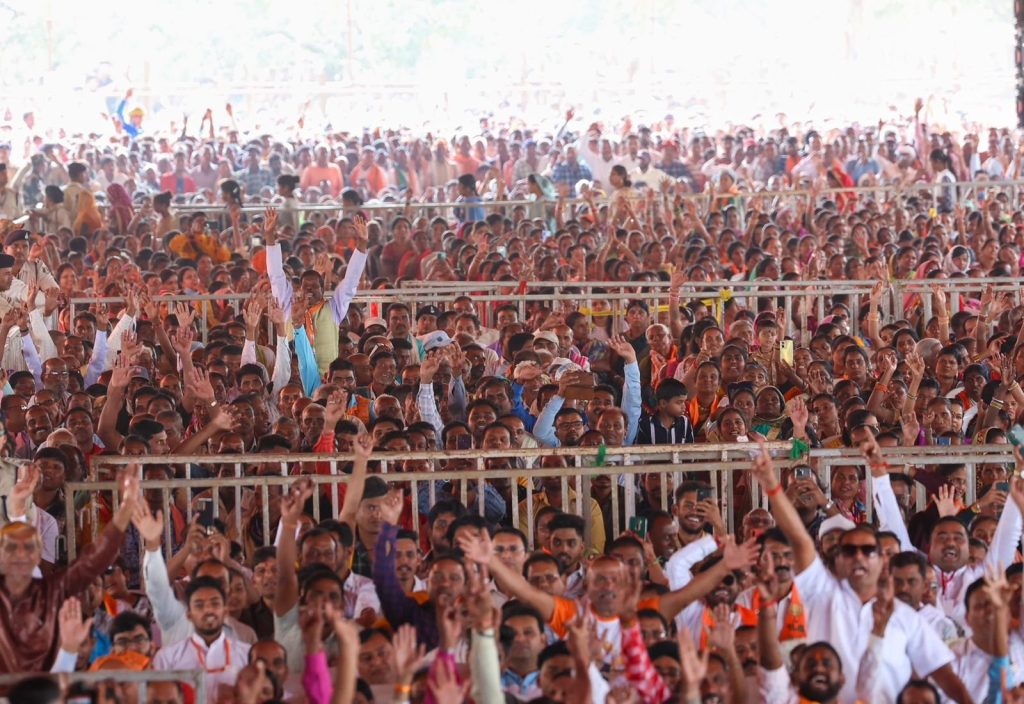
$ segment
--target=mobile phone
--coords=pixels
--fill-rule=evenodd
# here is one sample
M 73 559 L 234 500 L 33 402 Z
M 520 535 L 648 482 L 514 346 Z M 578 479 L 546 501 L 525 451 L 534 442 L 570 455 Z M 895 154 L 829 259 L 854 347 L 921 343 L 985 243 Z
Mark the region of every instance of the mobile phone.
M 456 436 L 456 450 L 467 450 L 472 449 L 472 436 L 468 434 L 464 434 Z
M 213 502 L 212 498 L 202 498 L 197 500 L 199 508 L 198 515 L 198 523 L 207 528 L 212 528 L 214 525 L 213 506 Z
M 802 480 L 810 479 L 812 474 L 811 468 L 806 466 L 795 467 L 793 475 L 795 479 Z
M 646 517 L 634 516 L 630 518 L 628 525 L 629 530 L 637 536 L 642 539 L 646 538 L 647 532 L 648 522 Z
M 698 488 L 697 493 L 697 498 L 698 502 L 708 500 L 713 498 L 713 490 L 709 487 L 704 488 Z
M 259 236 L 253 236 L 251 241 L 252 247 L 258 247 L 262 246 L 263 242 L 262 238 Z
M 1010 489 L 1010 482 L 997 482 L 994 486 L 995 490 L 1000 491 L 1005 493 L 1009 493 Z
M 445 252 L 438 252 L 436 256 L 438 260 L 446 260 L 447 258 L 447 253 Z
M 936 439 L 936 444 L 940 446 L 949 446 L 951 443 L 951 439 L 947 437 L 940 437 Z
M 502 258 L 507 257 L 507 248 L 504 246 L 497 246 L 496 251 Z
M 794 362 L 794 344 L 792 340 L 783 340 L 780 344 L 780 361 L 792 366 Z
M 1024 428 L 1019 424 L 1015 424 L 1010 430 L 1007 435 L 1010 443 L 1016 446 L 1020 446 L 1024 445 Z

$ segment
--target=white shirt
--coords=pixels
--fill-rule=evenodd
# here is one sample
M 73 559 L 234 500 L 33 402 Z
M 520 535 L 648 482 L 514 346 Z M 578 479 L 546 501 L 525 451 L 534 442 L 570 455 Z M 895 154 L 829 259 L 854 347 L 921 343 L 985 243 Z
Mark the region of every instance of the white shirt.
M 931 604 L 922 604 L 918 612 L 933 629 L 940 638 L 948 645 L 950 645 L 957 640 L 960 634 L 956 624 L 939 609 Z
M 247 664 L 250 645 L 229 638 L 223 633 L 208 647 L 204 640 L 194 635 L 173 645 L 161 648 L 153 658 L 153 670 L 195 670 L 206 671 L 205 680 L 208 703 L 217 702 L 217 690 L 220 685 L 234 687 L 238 673 Z
M 971 638 L 964 638 L 951 645 L 955 658 L 953 665 L 954 670 L 969 692 L 973 693 L 976 699 L 983 699 L 982 694 L 988 691 L 989 687 L 988 672 L 993 660 L 993 656 L 984 652 Z
M 816 557 L 808 567 L 796 576 L 795 582 L 807 611 L 808 641 L 812 643 L 821 640 L 829 642 L 840 654 L 846 683 L 840 695 L 839 702 L 854 702 L 857 698 L 856 685 L 858 673 L 868 647 L 873 624 L 872 599 L 863 604 L 846 579 L 840 580 L 827 570 L 820 558 Z M 914 672 L 923 677 L 952 662 L 954 656 L 947 646 L 939 641 L 923 618 L 909 606 L 897 600 L 885 632 L 883 654 L 876 678 L 883 701 L 893 701 Z
M 194 626 L 186 617 L 186 607 L 176 596 L 170 583 L 162 552 L 159 549 L 155 551 L 145 551 L 142 568 L 145 591 L 152 605 L 155 620 L 160 630 L 161 643 L 164 647 L 185 641 L 195 634 Z M 255 631 L 229 616 L 225 619 L 224 630 L 230 639 L 250 643 L 256 640 Z
M 343 584 L 343 594 L 346 618 L 353 619 L 357 618 L 365 608 L 373 609 L 378 615 L 382 611 L 375 585 L 370 578 L 351 572 Z
M 1009 501 L 1005 504 L 984 563 L 974 567 L 964 566 L 951 573 L 943 573 L 938 567 L 932 566 L 941 589 L 937 597 L 937 606 L 962 629 L 966 631 L 964 594 L 971 583 L 984 576 L 985 565 L 991 565 L 1002 570 L 1002 565 L 1012 564 L 1024 524 L 1018 507 L 1015 502 Z M 873 478 L 872 487 L 874 507 L 879 519 L 879 530 L 892 532 L 898 537 L 902 550 L 917 550 L 911 541 L 891 485 L 890 477 L 887 475 Z

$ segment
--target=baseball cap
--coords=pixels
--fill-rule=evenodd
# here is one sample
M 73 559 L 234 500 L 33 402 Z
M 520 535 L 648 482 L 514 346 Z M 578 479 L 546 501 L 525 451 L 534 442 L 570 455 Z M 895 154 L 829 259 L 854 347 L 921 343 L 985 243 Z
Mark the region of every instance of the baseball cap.
M 846 531 L 856 528 L 856 524 L 848 518 L 840 514 L 837 514 L 825 520 L 820 524 L 818 532 L 819 537 L 822 537 L 829 533 L 837 530 Z
M 538 331 L 533 334 L 533 340 L 545 340 L 557 346 L 559 343 L 557 335 L 551 331 Z
M 6 254 L 0 254 L 0 269 L 9 268 L 13 267 L 15 263 L 15 259 L 11 256 Z
M 417 309 L 416 316 L 417 321 L 424 316 L 432 316 L 436 317 L 440 316 L 441 312 L 435 305 L 429 304 Z
M 26 241 L 30 241 L 30 234 L 28 230 L 22 229 L 12 231 L 8 234 L 5 240 L 5 246 L 10 246 L 18 242 Z
M 445 331 L 441 330 L 437 330 L 422 336 L 418 338 L 423 345 L 424 350 L 428 352 L 437 349 L 443 348 L 453 343 L 453 341 Z
M 369 317 L 364 322 L 364 331 L 374 326 L 379 326 L 387 329 L 387 325 L 386 321 L 382 318 L 378 317 Z

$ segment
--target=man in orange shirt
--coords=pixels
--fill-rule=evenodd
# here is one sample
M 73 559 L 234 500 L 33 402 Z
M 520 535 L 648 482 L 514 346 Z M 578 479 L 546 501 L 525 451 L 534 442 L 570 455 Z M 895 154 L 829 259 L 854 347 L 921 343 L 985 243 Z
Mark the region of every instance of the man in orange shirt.
M 364 147 L 359 162 L 350 174 L 350 183 L 355 188 L 365 190 L 367 197 L 376 197 L 388 184 L 387 176 L 383 169 L 375 162 L 376 153 L 372 147 Z
M 329 152 L 325 146 L 321 146 L 316 149 L 315 163 L 311 164 L 302 172 L 301 185 L 303 189 L 314 187 L 320 188 L 325 181 L 329 184 L 332 197 L 338 196 L 344 184 L 342 175 L 338 166 L 328 162 Z

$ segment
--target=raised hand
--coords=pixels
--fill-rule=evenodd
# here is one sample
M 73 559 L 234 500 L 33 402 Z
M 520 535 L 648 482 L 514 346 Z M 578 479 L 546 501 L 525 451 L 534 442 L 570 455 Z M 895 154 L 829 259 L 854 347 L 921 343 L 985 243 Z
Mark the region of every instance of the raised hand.
M 208 404 L 215 400 L 215 393 L 209 378 L 209 374 L 206 370 L 198 368 L 192 368 L 190 376 L 190 385 L 193 397 Z
M 180 327 L 190 329 L 196 317 L 196 311 L 191 305 L 185 302 L 177 302 L 175 305 L 175 317 Z
M 1024 511 L 1024 478 L 1017 476 L 1012 478 L 1010 485 L 1010 496 L 1021 511 Z M 1018 451 L 1017 447 L 1014 451 Z
M 435 376 L 439 370 L 442 360 L 441 354 L 435 351 L 430 351 L 425 358 L 421 360 L 419 374 L 421 384 L 428 385 L 432 384 Z
M 417 636 L 415 627 L 407 623 L 399 627 L 394 634 L 392 641 L 395 656 L 397 681 L 401 683 L 408 683 L 412 681 L 414 675 L 422 666 L 424 662 L 426 651 L 425 645 L 421 644 L 417 645 Z
M 353 222 L 356 236 L 356 245 L 358 250 L 362 252 L 366 252 L 369 243 L 368 224 L 365 218 L 361 213 L 357 213 L 353 218 Z
M 304 477 L 293 484 L 281 499 L 281 522 L 293 526 L 297 524 L 302 514 L 306 501 L 312 496 L 314 489 L 313 483 L 308 477 Z
M 627 364 L 636 362 L 637 358 L 636 353 L 631 344 L 622 335 L 618 335 L 611 338 L 608 343 L 609 347 Z
M 23 466 L 20 477 L 14 486 L 8 498 L 7 512 L 9 517 L 25 516 L 28 507 L 28 503 L 39 483 L 42 475 L 40 467 L 37 463 L 31 463 Z
M 485 531 L 481 531 L 481 535 L 473 536 L 465 532 L 461 533 L 457 538 L 457 544 L 467 558 L 481 566 L 485 566 L 489 564 L 492 556 L 492 547 L 490 538 Z
M 859 446 L 860 453 L 865 459 L 868 464 L 873 477 L 886 476 L 887 472 L 882 454 L 881 449 L 874 437 L 869 435 Z
M 270 296 L 268 300 L 269 307 L 268 310 L 268 315 L 271 321 L 277 328 L 281 328 L 287 320 L 285 311 L 278 302 L 274 296 Z
M 488 585 L 488 574 L 486 566 L 481 565 L 479 570 L 468 569 L 468 582 L 466 592 L 463 598 L 468 614 L 470 624 L 473 629 L 479 632 L 494 628 L 498 621 Z
M 771 456 L 763 442 L 759 441 L 760 450 L 758 455 L 754 458 L 751 469 L 754 476 L 759 482 L 763 490 L 767 492 L 775 488 L 779 483 Z
M 58 625 L 61 651 L 77 654 L 82 644 L 89 636 L 93 622 L 93 617 L 83 621 L 82 607 L 79 598 L 75 596 L 70 596 L 62 604 L 58 612 Z
M 720 604 L 715 607 L 713 612 L 715 623 L 708 634 L 708 642 L 711 647 L 720 652 L 729 652 L 735 650 L 735 629 L 730 621 L 731 607 L 726 604 Z
M 132 364 L 142 347 L 137 334 L 134 330 L 126 330 L 123 334 L 121 340 L 121 350 L 122 356 L 126 358 Z
M 950 484 L 943 484 L 937 488 L 936 503 L 936 507 L 940 517 L 950 516 L 954 516 L 958 511 L 955 498 L 955 490 Z
M 780 587 L 778 578 L 775 569 L 774 559 L 769 551 L 765 550 L 761 558 L 761 563 L 756 575 L 756 586 L 763 601 L 766 602 L 776 601 L 780 596 Z
M 792 422 L 794 430 L 794 436 L 801 436 L 805 435 L 806 427 L 809 420 L 809 412 L 805 403 L 801 397 L 796 397 L 790 407 L 790 418 Z M 798 429 L 804 432 L 797 432 Z
M 759 550 L 755 537 L 743 543 L 736 543 L 734 536 L 728 535 L 723 540 L 723 562 L 729 570 L 745 570 L 757 562 Z
M 437 704 L 463 704 L 469 692 L 470 681 L 468 680 L 460 684 L 455 669 L 447 660 L 443 660 L 433 671 L 437 677 L 433 680 L 427 679 L 427 686 Z
M 873 619 L 873 634 L 880 637 L 884 636 L 885 630 L 894 610 L 894 589 L 892 575 L 884 568 L 879 578 L 879 582 L 875 601 L 872 605 Z
M 247 339 L 253 340 L 257 339 L 257 332 L 263 313 L 263 302 L 259 296 L 252 296 L 247 300 L 243 310 L 243 316 Z
M 916 352 L 911 352 L 906 355 L 905 360 L 912 373 L 913 378 L 919 380 L 923 378 L 925 369 L 925 363 L 923 357 Z
M 278 218 L 277 208 L 269 207 L 265 208 L 263 229 L 264 233 L 264 238 L 268 246 L 273 246 L 276 242 L 276 237 Z
M 919 438 L 920 428 L 920 424 L 915 414 L 912 410 L 900 414 L 903 445 L 911 447 L 915 446 Z
M 680 682 L 681 692 L 685 701 L 689 701 L 693 699 L 700 700 L 701 683 L 707 674 L 710 654 L 710 649 L 705 649 L 699 655 L 691 635 L 688 629 L 679 629 L 677 636 L 680 658 Z
M 368 461 L 371 456 L 373 449 L 373 441 L 372 436 L 368 433 L 362 431 L 355 439 L 353 443 L 353 452 L 359 460 Z

